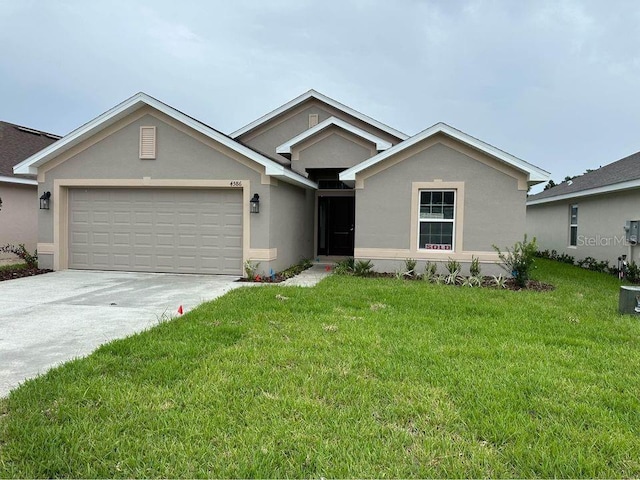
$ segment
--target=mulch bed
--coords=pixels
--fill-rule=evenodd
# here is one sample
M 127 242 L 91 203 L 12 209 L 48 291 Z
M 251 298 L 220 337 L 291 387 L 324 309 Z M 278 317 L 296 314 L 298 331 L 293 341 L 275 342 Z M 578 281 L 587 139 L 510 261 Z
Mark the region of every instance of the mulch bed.
M 278 273 L 272 276 L 258 276 L 258 279 L 255 279 L 243 277 L 239 278 L 236 282 L 252 283 L 280 283 L 292 277 L 286 276 Z
M 20 268 L 13 270 L 0 270 L 0 281 L 12 280 L 14 279 L 33 276 L 48 273 L 53 271 L 49 269 L 27 268 Z
M 525 288 L 518 286 L 513 278 L 507 278 L 505 284 L 505 289 L 512 291 L 519 291 L 523 290 L 528 291 L 535 291 L 542 292 L 551 291 L 555 289 L 554 285 L 549 284 L 535 280 L 529 280 Z M 366 277 L 375 278 L 396 278 L 396 274 L 387 272 L 372 272 Z M 482 287 L 489 288 L 497 288 L 493 282 L 493 277 L 485 276 L 482 280 Z M 424 281 L 418 277 L 404 277 L 404 280 L 411 281 L 417 280 L 420 281 Z M 457 284 L 455 286 L 461 287 L 463 285 Z

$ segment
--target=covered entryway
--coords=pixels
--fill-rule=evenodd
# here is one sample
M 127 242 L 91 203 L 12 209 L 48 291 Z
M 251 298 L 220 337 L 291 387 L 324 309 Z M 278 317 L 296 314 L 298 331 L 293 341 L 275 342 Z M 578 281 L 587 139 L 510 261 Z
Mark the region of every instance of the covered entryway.
M 354 252 L 355 214 L 355 197 L 351 195 L 349 196 L 319 196 L 318 201 L 318 254 L 330 256 L 353 256 Z
M 224 274 L 240 275 L 242 271 L 243 245 L 242 191 L 226 189 L 119 188 L 71 188 L 69 192 L 69 268 L 82 269 L 151 272 Z

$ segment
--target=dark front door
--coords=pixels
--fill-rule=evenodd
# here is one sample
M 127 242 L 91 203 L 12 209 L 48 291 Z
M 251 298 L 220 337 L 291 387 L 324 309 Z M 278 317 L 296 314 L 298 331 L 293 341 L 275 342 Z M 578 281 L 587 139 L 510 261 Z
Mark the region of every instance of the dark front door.
M 343 197 L 339 196 L 333 197 L 329 196 L 319 197 L 318 226 L 318 254 L 323 255 L 348 256 L 353 256 L 354 249 L 355 198 L 352 196 Z

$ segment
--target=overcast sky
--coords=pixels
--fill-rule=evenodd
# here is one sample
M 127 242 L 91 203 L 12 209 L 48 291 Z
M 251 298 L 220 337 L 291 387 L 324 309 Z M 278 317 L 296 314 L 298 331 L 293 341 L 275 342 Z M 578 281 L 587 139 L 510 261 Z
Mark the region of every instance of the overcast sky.
M 63 1 L 0 0 L 0 120 L 64 135 L 141 90 L 226 133 L 232 132 L 311 88 L 412 136 L 440 120 L 551 172 L 555 180 L 615 161 L 640 149 L 640 1 L 536 1 L 496 0 L 443 1 L 286 0 L 266 1 L 75 0 Z

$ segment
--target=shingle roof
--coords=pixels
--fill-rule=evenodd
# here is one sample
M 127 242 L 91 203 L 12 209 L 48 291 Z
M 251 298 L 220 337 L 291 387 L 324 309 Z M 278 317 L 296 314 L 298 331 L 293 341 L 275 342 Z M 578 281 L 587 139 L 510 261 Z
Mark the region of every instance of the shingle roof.
M 30 176 L 13 175 L 13 167 L 20 162 L 51 144 L 60 138 L 59 136 L 6 122 L 0 120 L 0 176 L 20 178 L 34 178 Z
M 576 177 L 569 181 L 563 182 L 549 189 L 534 195 L 528 196 L 527 202 L 551 198 L 563 195 L 579 194 L 580 192 L 640 179 L 640 151 L 629 156 L 595 170 Z

